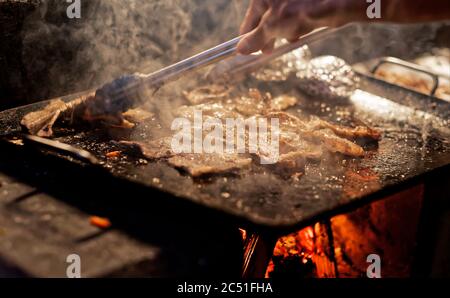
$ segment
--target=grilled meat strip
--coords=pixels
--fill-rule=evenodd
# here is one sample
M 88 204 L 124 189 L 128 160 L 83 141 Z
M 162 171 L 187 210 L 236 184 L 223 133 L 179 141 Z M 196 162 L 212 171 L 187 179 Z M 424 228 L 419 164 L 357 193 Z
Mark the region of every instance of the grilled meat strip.
M 380 137 L 377 131 L 362 126 L 353 128 L 335 125 L 317 118 L 312 118 L 308 121 L 304 120 L 285 112 L 279 111 L 274 112 L 269 109 L 267 114 L 254 116 L 256 120 L 258 117 L 279 118 L 279 153 L 276 165 L 272 166 L 279 172 L 297 174 L 301 172 L 307 160 L 320 160 L 324 152 L 336 152 L 355 157 L 360 157 L 364 155 L 364 148 L 349 140 L 356 138 L 363 137 L 371 138 L 376 140 Z M 176 154 L 171 147 L 171 136 L 148 142 L 121 142 L 122 144 L 139 149 L 139 153 L 150 160 L 165 159 L 170 165 L 183 170 L 195 177 L 204 175 L 224 173 L 239 169 L 250 164 L 251 160 L 248 154 L 222 154 L 218 153 L 208 154 L 190 154 L 184 153 Z M 183 106 L 177 113 L 191 120 L 196 109 L 202 111 L 204 118 L 213 117 L 223 119 L 229 117 L 239 117 L 244 118 L 243 114 L 238 113 L 232 103 L 225 104 L 221 102 L 211 102 L 193 106 Z M 261 158 L 273 156 L 270 145 L 266 149 L 260 145 L 255 155 Z M 249 147 L 249 133 L 246 128 L 245 135 L 246 151 Z M 225 145 L 227 128 L 223 127 L 223 141 Z M 191 130 L 191 139 L 193 139 Z
M 249 166 L 252 162 L 252 158 L 246 158 L 242 155 L 236 154 L 179 154 L 168 159 L 168 163 L 176 168 L 178 168 L 187 171 L 191 176 L 196 177 L 207 175 L 229 173 Z
M 203 103 L 207 101 L 214 100 L 220 100 L 229 97 L 230 93 L 230 89 L 224 86 L 220 85 L 209 85 L 194 89 L 188 92 L 184 90 L 183 94 L 188 101 L 192 104 L 195 105 Z
M 106 85 L 96 91 L 80 97 L 70 102 L 66 103 L 59 99 L 51 101 L 49 105 L 40 111 L 33 112 L 28 114 L 21 120 L 21 124 L 29 133 L 43 137 L 51 137 L 53 134 L 53 126 L 57 120 L 64 116 L 70 115 L 71 120 L 80 120 L 90 122 L 100 122 L 110 124 L 108 125 L 131 127 L 130 123 L 126 122 L 122 114 L 143 101 L 139 93 L 135 90 L 142 80 L 143 76 L 139 74 L 135 74 L 122 77 Z
M 165 159 L 171 165 L 176 168 L 186 171 L 193 177 L 197 177 L 214 174 L 228 173 L 245 167 L 251 165 L 252 159 L 243 155 L 235 154 L 178 154 L 174 153 L 171 147 L 171 138 L 168 137 L 146 143 L 142 142 L 136 142 L 124 141 L 120 142 L 121 145 L 133 150 L 137 150 L 140 155 L 150 160 L 158 160 Z
M 126 141 L 121 141 L 120 144 L 121 145 L 132 150 L 137 150 L 139 154 L 150 160 L 155 160 L 169 158 L 175 155 L 173 151 L 171 146 L 171 142 L 172 138 L 171 137 L 167 137 L 148 142 Z
M 194 111 L 202 111 L 203 116 L 209 116 L 221 119 L 230 118 L 235 118 L 262 115 L 266 114 L 270 112 L 283 111 L 297 104 L 297 100 L 295 97 L 287 95 L 281 95 L 274 98 L 269 94 L 262 94 L 258 89 L 250 89 L 248 93 L 243 95 L 228 98 L 224 97 L 217 97 L 212 100 L 198 100 L 201 104 L 180 107 L 177 112 L 177 116 L 183 117 L 189 119 L 193 119 Z M 197 92 L 197 88 L 192 92 Z M 198 96 L 196 95 L 187 95 L 190 96 Z M 207 98 L 211 98 L 208 94 Z
M 21 121 L 21 125 L 27 128 L 30 134 L 39 136 L 40 137 L 49 137 L 54 134 L 52 129 L 54 124 L 62 113 L 68 109 L 66 103 L 59 99 L 53 101 L 49 103 L 49 105 L 42 110 L 30 113 L 25 116 Z
M 346 139 L 345 137 L 352 139 L 356 137 L 366 137 L 378 140 L 380 136 L 379 133 L 372 129 L 361 127 L 353 128 L 349 128 L 335 125 L 322 120 L 313 118 L 311 121 L 304 121 L 290 114 L 283 112 L 274 112 L 267 115 L 269 117 L 275 117 L 280 119 L 280 136 L 281 142 L 295 148 L 299 146 L 301 142 L 307 141 L 311 143 L 316 144 L 320 142 L 327 151 L 338 152 L 349 156 L 360 157 L 364 155 L 364 149 L 360 146 Z
M 95 95 L 91 93 L 91 94 L 86 95 L 67 103 L 59 99 L 52 100 L 44 109 L 38 111 L 32 112 L 24 116 L 21 121 L 21 125 L 25 127 L 31 135 L 36 135 L 42 137 L 51 137 L 53 134 L 53 127 L 56 121 L 63 115 L 69 115 L 73 118 L 75 111 L 87 101 Z
M 333 131 L 337 135 L 341 137 L 349 139 L 366 138 L 378 141 L 381 137 L 381 133 L 376 130 L 366 126 L 359 126 L 352 128 L 338 125 L 327 122 L 318 118 L 313 118 L 312 123 L 313 126 L 320 129 L 329 129 Z

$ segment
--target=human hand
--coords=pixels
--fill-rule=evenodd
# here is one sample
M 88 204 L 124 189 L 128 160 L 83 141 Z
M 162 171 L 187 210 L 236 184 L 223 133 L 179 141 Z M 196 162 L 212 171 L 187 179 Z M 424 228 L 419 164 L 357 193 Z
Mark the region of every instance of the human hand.
M 249 54 L 261 50 L 266 53 L 270 53 L 273 49 L 276 38 L 285 38 L 290 41 L 295 41 L 302 35 L 320 27 L 336 27 L 355 20 L 357 15 L 354 12 L 359 10 L 365 13 L 364 5 L 366 1 L 344 0 L 252 0 L 242 25 L 241 28 L 241 34 L 249 33 L 242 39 L 238 45 L 238 52 L 242 54 Z

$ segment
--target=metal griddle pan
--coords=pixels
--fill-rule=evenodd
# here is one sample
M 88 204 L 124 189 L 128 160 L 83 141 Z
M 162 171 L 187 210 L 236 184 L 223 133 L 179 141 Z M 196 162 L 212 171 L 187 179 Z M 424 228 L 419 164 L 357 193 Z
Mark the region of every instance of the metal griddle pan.
M 327 103 L 311 99 L 301 101 L 307 104 L 301 110 L 324 117 L 330 114 L 347 114 L 357 119 L 362 119 L 383 132 L 383 138 L 377 146 L 366 144 L 369 151 L 366 157 L 360 160 L 331 156 L 324 162 L 307 164 L 305 175 L 297 182 L 257 166 L 236 175 L 211 177 L 201 180 L 195 180 L 162 162 L 142 164 L 133 157 L 122 158 L 117 161 L 106 161 L 105 153 L 115 149 L 115 143 L 96 130 L 73 131 L 55 139 L 59 141 L 77 146 L 91 152 L 98 160 L 106 162 L 102 166 L 111 175 L 111 179 L 119 178 L 129 182 L 157 190 L 167 195 L 185 199 L 208 208 L 212 208 L 254 224 L 277 228 L 292 228 L 317 219 L 321 216 L 382 197 L 427 175 L 440 170 L 448 171 L 450 163 L 450 131 L 446 121 L 450 106 L 442 103 L 436 104 L 434 98 L 426 97 L 361 76 L 363 88 L 357 91 L 348 105 L 333 106 Z M 43 105 L 39 104 L 4 112 L 0 115 L 1 130 L 10 134 L 19 131 L 18 122 L 22 115 Z M 430 103 L 430 110 L 420 110 L 416 107 L 424 106 L 426 102 Z M 86 165 L 84 170 L 89 172 L 93 165 Z M 383 96 L 375 95 L 376 91 L 383 91 Z M 396 100 L 389 100 L 391 94 Z
M 215 176 L 197 180 L 169 166 L 163 161 L 146 163 L 136 157 L 126 155 L 117 160 L 107 160 L 104 154 L 120 148 L 109 134 L 104 134 L 101 130 L 85 129 L 68 129 L 57 133 L 56 140 L 87 150 L 100 161 L 99 166 L 83 162 L 83 171 L 96 173 L 111 180 L 110 186 L 117 180 L 124 182 L 130 187 L 149 189 L 162 200 L 174 198 L 179 202 L 190 202 L 204 210 L 214 210 L 243 224 L 273 229 L 291 230 L 323 218 L 386 196 L 424 179 L 427 175 L 442 174 L 448 175 L 450 167 L 450 135 L 449 122 L 450 104 L 438 99 L 394 86 L 361 74 L 361 87 L 348 102 L 330 102 L 305 96 L 297 89 L 295 80 L 278 83 L 254 83 L 262 90 L 291 94 L 300 98 L 300 105 L 291 109 L 291 113 L 312 114 L 340 123 L 346 124 L 361 120 L 383 132 L 383 139 L 377 144 L 366 143 L 367 155 L 361 159 L 353 159 L 335 155 L 328 156 L 321 163 L 308 163 L 303 177 L 297 182 L 256 164 L 236 175 Z M 20 120 L 25 114 L 43 107 L 47 103 L 43 102 L 0 113 L 0 131 L 6 140 L 21 132 Z M 62 160 L 80 164 L 71 157 L 57 155 Z M 153 208 L 157 211 L 159 201 L 151 197 Z M 69 101 L 78 95 L 71 95 L 62 99 Z M 173 210 L 178 208 L 174 203 Z

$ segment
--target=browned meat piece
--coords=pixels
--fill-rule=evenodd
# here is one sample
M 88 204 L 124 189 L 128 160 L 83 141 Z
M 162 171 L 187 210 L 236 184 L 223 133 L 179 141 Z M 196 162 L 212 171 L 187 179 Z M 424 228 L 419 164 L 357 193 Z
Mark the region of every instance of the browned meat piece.
M 364 156 L 364 149 L 360 146 L 348 140 L 342 138 L 335 135 L 333 131 L 328 129 L 324 129 L 316 131 L 304 133 L 308 138 L 313 141 L 317 139 L 321 141 L 321 142 L 328 151 L 333 152 L 338 152 L 350 156 L 359 157 Z
M 185 118 L 193 121 L 195 111 L 201 111 L 204 118 L 212 117 L 220 119 L 233 118 L 237 118 L 242 116 L 234 111 L 233 112 L 233 107 L 220 102 L 212 102 L 214 103 L 203 104 L 192 106 L 181 106 L 176 112 L 176 116 Z
M 287 95 L 281 95 L 274 98 L 268 93 L 263 95 L 256 89 L 250 89 L 247 95 L 239 97 L 233 101 L 234 109 L 243 115 L 247 116 L 262 115 L 266 114 L 271 111 L 283 111 L 297 104 L 297 100 L 295 97 Z
M 303 159 L 303 160 L 308 159 L 320 159 L 322 155 L 321 147 L 317 146 L 311 146 L 310 149 L 312 149 L 307 151 L 303 150 L 300 150 L 292 151 L 288 153 L 282 154 L 279 159 L 279 162 L 289 162 L 294 160 Z
M 49 137 L 53 135 L 53 126 L 60 117 L 64 115 L 68 115 L 73 119 L 74 114 L 79 107 L 92 98 L 94 94 L 92 93 L 80 97 L 70 102 L 66 103 L 60 99 L 56 99 L 52 101 L 43 109 L 38 111 L 32 112 L 24 116 L 21 121 L 21 125 L 25 127 L 31 135 L 36 135 L 42 137 Z
M 184 106 L 180 107 L 177 114 L 180 116 L 191 119 L 193 114 L 193 110 L 201 110 L 205 116 L 209 116 L 222 119 L 230 117 L 247 116 L 263 115 L 271 111 L 283 111 L 297 104 L 297 98 L 287 95 L 281 95 L 274 98 L 268 93 L 263 95 L 258 89 L 250 89 L 248 93 L 241 96 L 231 97 L 230 92 L 224 90 L 221 94 L 212 92 L 226 88 L 213 85 L 210 89 L 206 87 L 197 89 L 185 94 L 189 101 L 196 105 L 190 106 Z
M 171 147 L 171 143 L 172 137 L 164 138 L 148 142 L 126 141 L 121 141 L 120 144 L 131 149 L 138 150 L 139 154 L 148 159 L 153 160 L 162 159 L 171 157 L 175 155 Z
M 297 131 L 298 129 L 302 129 L 306 128 L 306 122 L 293 115 L 285 112 L 279 111 L 274 111 L 267 114 L 266 117 L 271 118 L 275 118 L 279 119 L 280 123 L 280 126 L 281 130 L 292 131 Z
M 148 159 L 152 160 L 167 159 L 168 163 L 176 168 L 184 170 L 194 177 L 216 174 L 227 173 L 243 168 L 250 165 L 252 161 L 252 159 L 243 155 L 235 154 L 176 154 L 172 151 L 171 144 L 172 137 L 169 137 L 145 143 L 141 142 L 123 141 L 120 144 L 133 150 L 138 150 L 139 154 Z
M 206 175 L 228 173 L 247 167 L 251 164 L 252 160 L 251 158 L 246 158 L 242 155 L 234 154 L 179 154 L 168 159 L 169 164 L 177 168 L 185 170 L 193 177 L 198 177 Z
M 280 154 L 277 162 L 273 165 L 268 165 L 274 172 L 283 177 L 290 178 L 297 180 L 301 177 L 304 170 L 305 165 L 308 160 L 320 160 L 322 156 L 322 149 L 320 145 L 315 144 L 308 142 L 299 140 L 295 143 L 288 144 L 281 137 L 280 142 Z M 261 154 L 261 151 L 258 153 Z
M 221 85 L 207 85 L 209 86 L 200 87 L 188 92 L 183 92 L 183 94 L 190 103 L 195 105 L 203 103 L 207 101 L 214 100 L 218 100 L 225 99 L 230 94 L 230 90 L 226 87 Z
M 270 101 L 270 95 L 263 96 L 257 89 L 250 89 L 247 95 L 242 96 L 238 97 L 231 102 L 235 110 L 241 114 L 247 116 L 251 116 L 260 114 L 264 114 L 268 108 L 268 104 Z
M 296 151 L 298 152 L 291 152 L 287 154 L 281 155 L 279 161 L 274 165 L 269 165 L 273 172 L 285 178 L 290 178 L 297 179 L 303 175 L 305 166 L 307 160 L 304 155 L 305 152 Z
M 22 119 L 21 124 L 27 129 L 30 134 L 35 135 L 42 137 L 50 137 L 53 133 L 52 129 L 54 124 L 62 113 L 67 110 L 67 105 L 63 101 L 58 99 L 53 101 L 46 107 L 42 110 L 34 112 L 28 114 Z
M 100 121 L 109 125 L 127 128 L 132 128 L 134 125 L 124 119 L 121 112 L 116 113 L 93 116 L 90 109 L 92 102 L 97 100 L 95 97 L 95 93 L 89 93 L 67 103 L 59 99 L 51 101 L 50 104 L 41 110 L 29 113 L 22 118 L 21 125 L 31 134 L 43 137 L 51 137 L 53 134 L 53 126 L 57 120 L 64 117 L 68 118 L 72 121 L 79 120 L 90 122 Z
M 144 122 L 147 120 L 152 119 L 155 115 L 152 113 L 142 109 L 138 108 L 134 109 L 132 109 L 124 113 L 123 114 L 124 119 L 130 122 L 135 124 L 139 124 Z
M 381 137 L 381 133 L 376 130 L 366 126 L 349 127 L 333 124 L 315 117 L 311 122 L 311 126 L 322 129 L 329 129 L 333 131 L 337 135 L 348 139 L 365 138 L 369 138 L 375 140 L 379 140 Z
M 280 161 L 284 159 L 289 159 L 294 156 L 297 157 L 302 157 L 306 159 L 311 159 L 316 160 L 321 158 L 322 154 L 322 150 L 321 146 L 312 142 L 309 142 L 301 136 L 299 136 L 296 138 L 292 138 L 282 133 L 280 139 Z
M 75 119 L 91 122 L 97 122 L 106 123 L 110 125 L 129 128 L 133 126 L 128 122 L 124 121 L 122 114 L 131 108 L 142 102 L 136 92 L 130 91 L 139 84 L 143 80 L 144 76 L 139 74 L 134 74 L 121 77 L 95 91 L 80 97 L 66 104 L 61 100 L 54 100 L 43 110 L 31 113 L 27 115 L 23 118 L 21 124 L 31 133 L 43 137 L 50 137 L 53 133 L 52 128 L 55 122 L 62 116 L 69 114 L 72 120 Z
M 336 152 L 351 156 L 359 157 L 364 155 L 364 149 L 360 146 L 348 140 L 337 135 L 338 134 L 333 131 L 336 130 L 341 133 L 346 132 L 348 137 L 350 132 L 354 132 L 351 128 L 337 127 L 327 122 L 321 120 L 304 121 L 292 115 L 282 112 L 269 113 L 269 117 L 278 117 L 280 120 L 280 138 L 284 145 L 288 145 L 292 148 L 298 148 L 305 140 L 314 143 L 321 143 L 327 151 Z M 352 139 L 356 135 L 351 135 Z M 309 152 L 309 149 L 304 150 Z

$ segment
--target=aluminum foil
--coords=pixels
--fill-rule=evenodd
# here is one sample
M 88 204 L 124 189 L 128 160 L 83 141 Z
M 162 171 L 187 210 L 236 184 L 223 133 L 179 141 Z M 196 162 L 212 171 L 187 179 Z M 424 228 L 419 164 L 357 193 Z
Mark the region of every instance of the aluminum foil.
M 300 64 L 296 74 L 299 81 L 299 87 L 306 93 L 312 96 L 333 99 L 344 99 L 349 98 L 358 87 L 359 78 L 355 74 L 351 66 L 341 59 L 333 56 L 320 56 L 309 61 L 309 63 L 304 64 Z

